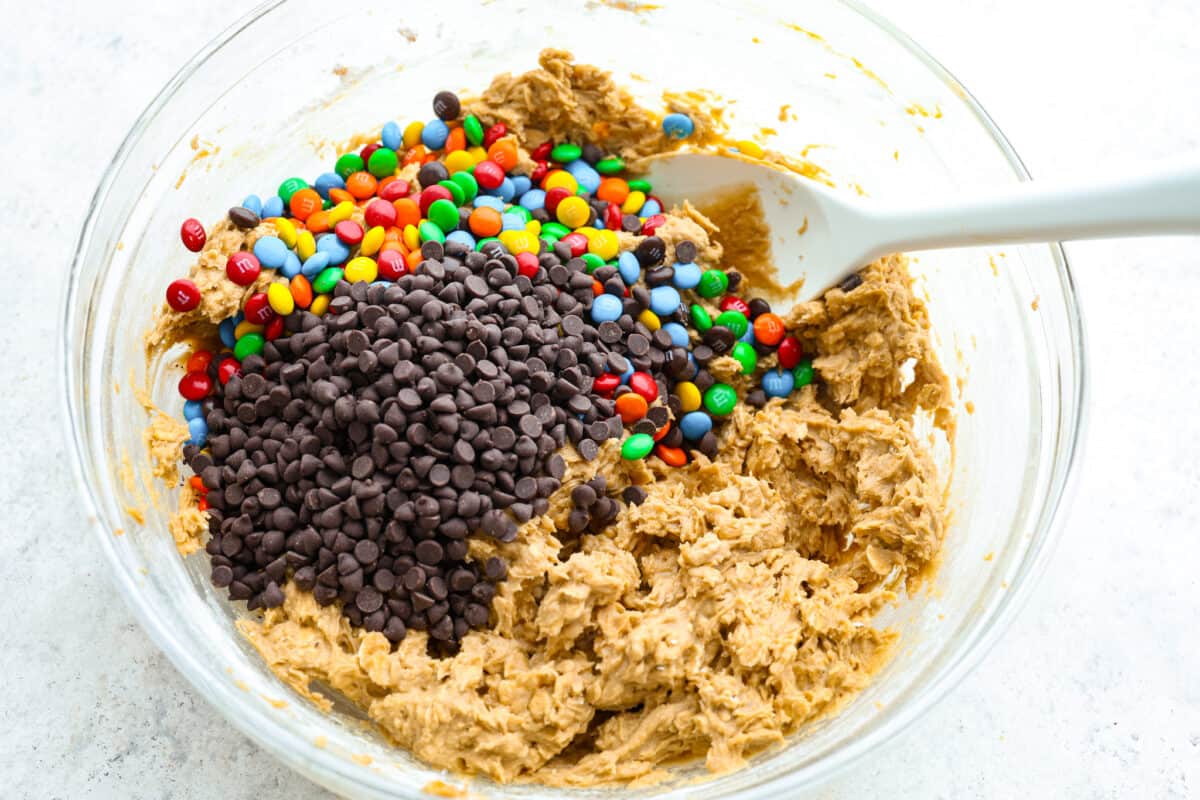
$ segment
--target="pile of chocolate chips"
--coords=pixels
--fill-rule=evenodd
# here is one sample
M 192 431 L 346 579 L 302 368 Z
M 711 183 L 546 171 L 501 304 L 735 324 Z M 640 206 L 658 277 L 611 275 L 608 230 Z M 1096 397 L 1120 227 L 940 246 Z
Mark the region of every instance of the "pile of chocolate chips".
M 242 363 L 242 371 L 207 400 L 208 450 L 185 449 L 186 460 L 208 489 L 212 581 L 252 609 L 279 606 L 288 576 L 325 606 L 338 601 L 351 623 L 399 642 L 409 630 L 429 630 L 435 652 L 452 652 L 469 628 L 486 626 L 496 582 L 506 577 L 506 565 L 496 557 L 481 565 L 467 559 L 467 536 L 481 532 L 502 541 L 514 540 L 518 523 L 545 512 L 565 470 L 556 450 L 570 440 L 590 459 L 601 441 L 624 433 L 612 399 L 592 395 L 592 376 L 633 366 L 652 373 L 665 397 L 664 373 L 687 354 L 633 321 L 644 298 L 627 298 L 628 313 L 617 322 L 593 326 L 587 317 L 594 285 L 583 260 L 543 251 L 534 277 L 519 274 L 517 261 L 495 242 L 478 253 L 456 244 L 426 243 L 419 268 L 392 284 L 340 283 L 323 318 L 303 311 L 287 317 L 287 334 Z M 653 416 L 656 429 L 670 418 L 664 408 Z

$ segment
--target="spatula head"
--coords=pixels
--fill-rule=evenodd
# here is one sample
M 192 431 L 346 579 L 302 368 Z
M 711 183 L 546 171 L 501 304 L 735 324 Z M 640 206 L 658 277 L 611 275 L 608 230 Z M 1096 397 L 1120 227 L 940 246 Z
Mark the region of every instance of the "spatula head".
M 775 268 L 777 288 L 769 299 L 773 301 L 797 302 L 812 299 L 842 279 L 841 268 L 835 261 L 835 249 L 831 247 L 829 216 L 830 204 L 828 193 L 819 185 L 801 177 L 733 154 L 721 155 L 706 153 L 680 152 L 653 158 L 647 176 L 655 194 L 669 207 L 687 200 L 698 206 L 703 206 L 732 192 L 752 186 L 757 193 L 770 234 L 770 258 Z M 722 230 L 724 240 L 737 235 L 736 220 L 733 231 Z

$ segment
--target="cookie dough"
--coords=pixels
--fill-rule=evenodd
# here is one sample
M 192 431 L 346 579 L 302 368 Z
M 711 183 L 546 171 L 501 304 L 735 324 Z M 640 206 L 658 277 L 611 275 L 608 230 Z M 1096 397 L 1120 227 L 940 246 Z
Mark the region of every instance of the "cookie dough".
M 808 341 L 831 345 L 816 362 L 826 383 L 756 412 L 740 404 L 725 431 L 719 456 L 677 470 L 621 460 L 612 441 L 592 464 L 570 456 L 568 476 L 548 516 L 527 522 L 512 546 L 472 541 L 473 556 L 501 555 L 510 561 L 509 575 L 493 604 L 500 621 L 493 631 L 472 633 L 453 659 L 428 657 L 423 635 L 411 635 L 393 653 L 383 635 L 354 630 L 336 609 L 319 607 L 309 595 L 289 587 L 284 607 L 238 624 L 273 669 L 294 688 L 327 707 L 330 701 L 309 689 L 313 681 L 329 686 L 361 706 L 389 738 L 435 767 L 492 777 L 579 786 L 663 776 L 664 765 L 684 757 L 702 757 L 712 771 L 725 772 L 861 690 L 887 657 L 896 635 L 870 626 L 875 613 L 934 564 L 945 533 L 943 488 L 925 444 L 913 432 L 914 413 L 944 411 L 949 389 L 930 349 L 924 307 L 912 294 L 903 258 L 893 257 L 865 269 L 863 286 L 848 294 L 836 291 L 793 312 Z M 569 489 L 600 471 L 612 486 L 641 485 L 649 492 L 645 504 L 627 508 L 608 531 L 573 542 L 564 533 Z M 917 380 L 905 390 L 899 366 L 915 358 Z
M 567 475 L 547 514 L 525 523 L 512 544 L 472 538 L 471 557 L 502 556 L 510 566 L 493 604 L 494 629 L 471 632 L 453 657 L 430 657 L 424 632 L 412 631 L 394 651 L 385 636 L 354 628 L 340 612 L 289 584 L 284 606 L 238 620 L 238 627 L 283 681 L 327 710 L 332 689 L 361 708 L 388 739 L 436 768 L 512 781 L 578 786 L 664 778 L 671 763 L 698 757 L 714 772 L 730 771 L 860 691 L 889 656 L 896 634 L 872 625 L 875 613 L 929 575 L 946 534 L 944 486 L 917 422 L 928 420 L 952 438 L 949 386 L 932 350 L 925 304 L 913 294 L 904 257 L 893 256 L 865 268 L 861 286 L 794 307 L 786 318 L 814 359 L 821 380 L 759 410 L 740 403 L 722 430 L 719 454 L 678 468 L 619 458 L 617 441 L 607 441 L 596 460 L 586 463 L 567 447 Z M 547 50 L 533 73 L 499 76 L 482 96 L 464 102 L 466 111 L 505 124 L 522 139 L 599 140 L 634 165 L 665 146 L 655 117 L 597 68 L 573 63 L 568 53 Z M 687 203 L 670 210 L 659 231 L 671 260 L 676 240 L 688 239 L 697 244 L 699 263 L 739 267 L 750 286 L 778 293 L 754 196 L 743 193 L 698 210 Z M 270 279 L 267 269 L 253 287 L 239 287 L 224 279 L 225 257 L 273 230 L 269 222 L 244 232 L 222 222 L 190 273 L 203 292 L 204 304 L 189 314 L 162 314 L 146 338 L 147 358 L 159 358 L 173 344 L 210 329 Z M 648 496 L 600 534 L 567 535 L 570 489 L 600 472 L 613 490 L 641 485 Z M 697 124 L 693 143 L 715 142 L 723 133 L 719 114 L 697 93 L 666 97 L 670 109 L 689 113 Z M 207 525 L 187 487 L 170 529 L 184 554 L 201 547 Z M 167 480 L 187 429 L 157 415 L 146 439 Z M 736 364 L 716 362 L 713 374 L 739 383 Z M 777 160 L 817 176 L 817 169 L 779 156 Z M 622 234 L 622 250 L 635 247 L 639 237 Z

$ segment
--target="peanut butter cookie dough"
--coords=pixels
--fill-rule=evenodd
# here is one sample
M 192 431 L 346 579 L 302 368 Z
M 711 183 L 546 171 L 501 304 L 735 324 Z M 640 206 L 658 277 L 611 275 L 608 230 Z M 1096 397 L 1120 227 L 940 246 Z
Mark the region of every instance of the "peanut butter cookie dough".
M 953 440 L 949 386 L 931 348 L 926 306 L 913 294 L 905 258 L 895 255 L 865 268 L 855 289 L 835 289 L 782 315 L 789 330 L 813 356 L 818 381 L 756 407 L 740 402 L 719 429 L 713 456 L 695 450 L 685 466 L 621 457 L 619 440 L 607 439 L 587 461 L 570 444 L 560 450 L 566 470 L 545 511 L 522 523 L 511 541 L 475 536 L 468 540 L 471 561 L 504 560 L 508 576 L 497 584 L 488 627 L 467 632 L 454 655 L 430 654 L 428 633 L 413 629 L 395 645 L 384 633 L 368 631 L 293 582 L 284 585 L 282 604 L 238 620 L 238 627 L 282 680 L 325 710 L 333 704 L 316 685 L 334 690 L 362 709 L 388 739 L 434 767 L 496 779 L 572 787 L 663 778 L 679 759 L 701 758 L 712 772 L 730 771 L 860 691 L 889 656 L 897 635 L 871 624 L 876 612 L 924 579 L 935 565 L 946 533 L 943 484 L 922 431 L 929 422 Z M 463 111 L 502 123 L 521 141 L 597 141 L 631 165 L 676 143 L 663 139 L 657 115 L 639 106 L 600 69 L 574 63 L 568 53 L 544 51 L 539 70 L 496 78 L 483 96 L 463 101 Z M 687 202 L 668 210 L 654 234 L 665 246 L 664 265 L 671 265 L 679 242 L 695 245 L 695 263 L 711 268 L 738 265 L 745 276 L 741 290 L 778 291 L 752 195 L 738 195 L 699 210 Z M 147 359 L 157 359 L 177 342 L 205 335 L 274 278 L 270 269 L 247 287 L 225 280 L 225 259 L 277 230 L 264 220 L 250 229 L 219 223 L 190 273 L 205 300 L 184 315 L 164 309 L 146 338 Z M 610 523 L 572 534 L 573 490 L 601 475 L 611 497 L 633 497 Z M 187 429 L 159 414 L 145 435 L 161 477 L 177 481 L 176 463 Z M 202 546 L 209 527 L 187 483 L 170 530 L 184 555 Z M 695 120 L 694 145 L 718 141 L 723 132 L 720 116 L 697 95 L 666 95 L 667 106 Z M 736 360 L 716 357 L 708 369 L 744 395 L 753 387 Z M 647 237 L 621 231 L 619 251 L 635 251 Z M 518 163 L 535 163 L 522 145 Z M 775 366 L 775 354 L 765 354 L 759 365 Z
M 318 607 L 309 594 L 289 588 L 284 606 L 238 624 L 272 667 L 292 687 L 327 706 L 329 701 L 307 691 L 318 680 L 361 705 L 388 737 L 434 766 L 508 781 L 530 779 L 550 784 L 581 786 L 659 776 L 665 763 L 701 756 L 712 771 L 728 771 L 863 688 L 888 655 L 895 635 L 870 626 L 873 615 L 934 563 L 945 533 L 943 490 L 928 450 L 913 432 L 913 413 L 940 411 L 949 395 L 929 347 L 924 309 L 909 289 L 904 261 L 897 256 L 867 268 L 862 285 L 849 294 L 836 291 L 795 311 L 810 341 L 845 343 L 816 360 L 826 384 L 755 411 L 739 406 L 722 437 L 719 455 L 675 470 L 620 459 L 611 441 L 593 463 L 570 457 L 568 475 L 547 516 L 527 522 L 511 546 L 472 542 L 476 558 L 498 553 L 509 559 L 509 577 L 495 598 L 496 628 L 469 635 L 457 657 L 430 659 L 420 637 L 409 637 L 393 653 L 383 636 L 354 630 L 334 609 Z M 599 471 L 611 486 L 642 485 L 646 502 L 626 508 L 608 531 L 580 538 L 574 553 L 565 532 L 570 489 Z M 903 389 L 899 366 L 910 357 L 917 360 L 919 381 Z M 868 329 L 882 334 L 847 341 L 843 332 Z

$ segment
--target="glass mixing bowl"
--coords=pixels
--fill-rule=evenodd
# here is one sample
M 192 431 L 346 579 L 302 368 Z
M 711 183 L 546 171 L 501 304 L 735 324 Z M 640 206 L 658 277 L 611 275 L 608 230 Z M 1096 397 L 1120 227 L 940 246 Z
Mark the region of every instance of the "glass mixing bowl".
M 729 104 L 734 137 L 763 136 L 777 150 L 806 152 L 848 191 L 910 195 L 1027 179 L 1027 173 L 999 131 L 961 85 L 903 34 L 855 3 L 810 0 L 789 10 L 756 2 L 559 3 L 446 1 L 415 6 L 382 0 L 339 5 L 309 0 L 265 4 L 217 38 L 176 75 L 135 124 L 99 185 L 77 248 L 63 313 L 62 352 L 74 468 L 114 579 L 149 633 L 189 680 L 242 731 L 298 771 L 333 790 L 357 797 L 417 797 L 430 780 L 449 779 L 390 747 L 349 710 L 325 716 L 277 681 L 233 627 L 240 613 L 210 588 L 204 555 L 180 559 L 167 530 L 168 489 L 146 483 L 148 460 L 140 439 L 147 418 L 133 389 L 144 384 L 158 407 L 178 414 L 177 372 L 166 366 L 144 371 L 141 338 L 170 278 L 184 273 L 191 257 L 178 243 L 178 224 L 188 216 L 214 221 L 248 192 L 263 192 L 291 174 L 314 175 L 333 161 L 331 144 L 394 119 L 426 118 L 436 89 L 482 89 L 496 72 L 531 69 L 541 48 L 554 45 L 607 68 L 650 104 L 662 88 L 713 90 Z M 812 786 L 897 734 L 967 672 L 1007 623 L 1046 558 L 1079 441 L 1083 392 L 1083 338 L 1075 294 L 1063 252 L 1055 245 L 924 253 L 913 264 L 919 291 L 927 296 L 942 362 L 961 387 L 956 452 L 940 447 L 953 517 L 940 573 L 932 584 L 879 619 L 902 632 L 897 655 L 861 696 L 738 772 L 710 779 L 699 764 L 679 767 L 679 780 L 636 791 L 644 797 L 762 797 Z M 472 781 L 473 796 L 600 796 L 604 790 L 574 792 Z

